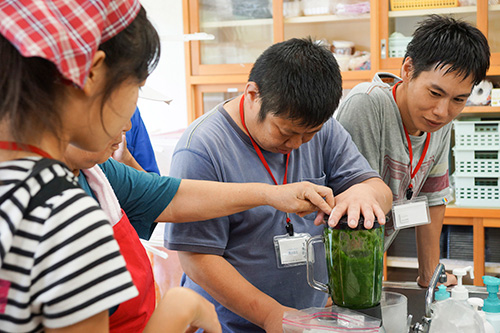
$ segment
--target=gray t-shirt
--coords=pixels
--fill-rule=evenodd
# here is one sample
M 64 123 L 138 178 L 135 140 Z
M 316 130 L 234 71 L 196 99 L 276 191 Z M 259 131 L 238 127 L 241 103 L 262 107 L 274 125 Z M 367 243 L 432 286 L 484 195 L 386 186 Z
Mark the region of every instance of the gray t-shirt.
M 350 134 L 362 154 L 366 157 L 370 164 L 381 176 L 384 181 L 392 190 L 394 200 L 403 199 L 410 182 L 409 150 L 400 113 L 392 94 L 392 85 L 402 79 L 388 73 L 377 73 L 371 83 L 363 83 L 356 86 L 349 94 L 340 106 L 336 116 L 338 120 Z M 430 206 L 443 205 L 443 198 L 450 199 L 449 176 L 448 170 L 449 166 L 448 158 L 450 147 L 451 123 L 432 133 L 429 146 L 423 162 L 413 180 L 413 197 L 424 194 L 427 198 Z M 425 145 L 426 135 L 410 137 L 413 153 L 413 171 L 419 161 Z M 392 79 L 394 83 L 388 84 L 383 82 L 381 77 Z
M 165 244 L 168 249 L 218 255 L 227 260 L 240 274 L 257 288 L 284 305 L 300 309 L 325 305 L 326 295 L 309 287 L 306 278 L 306 266 L 278 268 L 273 241 L 273 236 L 285 234 L 285 213 L 268 206 L 261 206 L 236 214 L 208 221 L 166 225 Z M 190 125 L 181 138 L 174 151 L 170 172 L 172 177 L 230 182 L 260 182 L 274 184 L 255 151 L 250 140 L 226 112 L 222 104 Z M 329 186 L 338 194 L 359 182 L 378 176 L 359 152 L 347 133 L 333 117 L 323 127 L 310 141 L 291 152 L 288 170 L 288 183 L 306 181 Z M 183 285 L 193 289 L 214 303 L 224 332 L 261 332 L 261 329 L 223 307 L 188 277 L 183 276 Z M 314 236 L 322 233 L 323 226 L 313 226 L 314 213 L 302 218 L 290 213 L 291 219 L 296 233 L 308 233 Z M 281 184 L 284 178 L 286 155 L 262 151 L 276 180 Z M 327 282 L 324 251 L 318 248 L 316 255 L 315 275 L 317 280 Z

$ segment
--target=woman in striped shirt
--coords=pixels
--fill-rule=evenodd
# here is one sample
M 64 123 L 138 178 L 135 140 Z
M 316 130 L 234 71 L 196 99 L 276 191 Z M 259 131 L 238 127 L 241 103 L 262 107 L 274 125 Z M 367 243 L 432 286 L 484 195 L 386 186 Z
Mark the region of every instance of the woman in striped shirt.
M 137 0 L 102 0 L 98 1 L 76 0 L 25 0 L 21 1 L 1 1 L 0 6 L 0 171 L 0 332 L 73 332 L 87 330 L 93 332 L 109 331 L 108 309 L 138 295 L 112 232 L 108 218 L 95 202 L 76 186 L 76 178 L 64 164 L 55 162 L 61 159 L 68 144 L 73 143 L 85 149 L 96 151 L 103 150 L 109 140 L 119 134 L 134 112 L 139 88 L 157 62 L 159 51 L 159 39 Z

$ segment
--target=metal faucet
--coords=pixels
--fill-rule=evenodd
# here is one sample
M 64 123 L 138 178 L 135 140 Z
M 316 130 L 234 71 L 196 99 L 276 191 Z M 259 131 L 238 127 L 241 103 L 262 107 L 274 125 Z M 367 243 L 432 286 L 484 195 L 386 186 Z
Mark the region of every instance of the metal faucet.
M 431 279 L 428 287 L 426 292 L 425 303 L 425 314 L 422 318 L 423 324 L 419 323 L 415 323 L 412 327 L 412 332 L 428 332 L 430 327 L 431 317 L 431 307 L 433 300 L 434 296 L 434 292 L 438 282 L 442 283 L 446 282 L 447 278 L 444 265 L 439 263 L 436 268 Z

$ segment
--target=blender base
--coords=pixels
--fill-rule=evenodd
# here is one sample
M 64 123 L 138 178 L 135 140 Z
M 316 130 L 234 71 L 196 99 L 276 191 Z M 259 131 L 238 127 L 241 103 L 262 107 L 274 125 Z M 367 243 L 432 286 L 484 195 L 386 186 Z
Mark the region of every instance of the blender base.
M 382 309 L 380 303 L 376 305 L 376 306 L 364 309 L 353 309 L 351 310 L 356 311 L 364 314 L 381 320 L 381 324 L 380 328 L 382 325 Z

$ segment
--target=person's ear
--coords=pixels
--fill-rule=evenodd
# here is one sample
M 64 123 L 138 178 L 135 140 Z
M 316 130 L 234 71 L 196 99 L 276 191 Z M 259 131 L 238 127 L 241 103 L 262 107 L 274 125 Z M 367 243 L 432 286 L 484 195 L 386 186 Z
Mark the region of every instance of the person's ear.
M 98 50 L 93 57 L 89 73 L 83 88 L 83 92 L 88 96 L 92 96 L 100 93 L 106 78 L 106 66 L 104 62 L 105 58 L 105 54 L 102 50 Z
M 256 102 L 254 101 L 258 98 L 259 90 L 257 85 L 255 82 L 249 81 L 251 82 L 247 82 L 247 83 L 244 90 L 245 95 L 245 99 L 249 101 L 250 102 Z
M 402 81 L 407 81 L 411 80 L 413 73 L 414 68 L 412 59 L 410 57 L 406 57 L 403 62 L 403 64 L 401 70 L 401 78 L 404 80 Z

